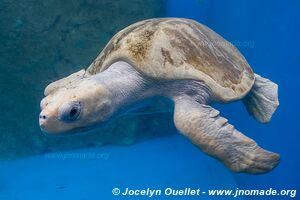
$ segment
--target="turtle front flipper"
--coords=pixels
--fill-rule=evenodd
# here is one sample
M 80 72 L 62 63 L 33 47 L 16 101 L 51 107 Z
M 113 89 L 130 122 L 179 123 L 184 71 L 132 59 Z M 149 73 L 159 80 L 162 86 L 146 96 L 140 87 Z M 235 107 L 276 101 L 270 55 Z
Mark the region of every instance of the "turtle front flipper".
M 265 150 L 257 145 L 257 143 L 244 135 L 227 122 L 227 119 L 220 116 L 218 111 L 207 105 L 201 104 L 192 99 L 184 98 L 175 99 L 175 106 L 174 119 L 175 125 L 180 132 L 191 140 L 192 142 L 206 153 L 220 160 L 233 171 L 237 172 L 256 173 L 263 173 L 272 170 L 279 162 L 279 155 L 275 153 Z

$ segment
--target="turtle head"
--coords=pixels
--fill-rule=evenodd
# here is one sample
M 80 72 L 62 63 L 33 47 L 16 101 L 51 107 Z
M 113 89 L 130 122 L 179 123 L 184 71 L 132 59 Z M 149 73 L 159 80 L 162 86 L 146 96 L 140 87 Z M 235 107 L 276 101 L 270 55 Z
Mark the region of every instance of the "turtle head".
M 100 84 L 95 81 L 85 77 L 76 83 L 72 83 L 70 87 L 62 87 L 53 91 L 42 100 L 40 105 L 41 111 L 39 118 L 39 122 L 41 130 L 47 133 L 55 134 L 84 132 L 89 130 L 95 126 L 104 123 L 112 115 L 111 100 L 109 92 Z

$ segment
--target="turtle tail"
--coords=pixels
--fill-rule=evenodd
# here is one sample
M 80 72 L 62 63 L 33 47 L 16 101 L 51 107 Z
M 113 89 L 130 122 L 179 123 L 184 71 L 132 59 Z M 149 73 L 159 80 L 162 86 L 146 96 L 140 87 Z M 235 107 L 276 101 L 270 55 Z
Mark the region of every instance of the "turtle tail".
M 279 105 L 278 96 L 278 85 L 275 83 L 271 81 L 256 74 L 255 75 L 255 80 L 254 84 L 252 88 L 245 98 L 244 97 L 243 102 L 249 114 L 253 116 L 256 120 L 262 123 L 266 123 L 270 121 L 273 114 L 276 110 Z

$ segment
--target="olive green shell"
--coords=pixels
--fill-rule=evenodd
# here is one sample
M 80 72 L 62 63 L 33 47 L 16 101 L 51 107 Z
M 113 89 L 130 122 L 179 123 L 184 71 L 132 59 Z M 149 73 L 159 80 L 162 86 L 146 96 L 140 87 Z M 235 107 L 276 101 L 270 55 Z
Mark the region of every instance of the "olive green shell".
M 154 79 L 163 80 L 168 80 L 191 79 L 202 81 L 205 83 L 214 95 L 216 100 L 224 102 L 242 98 L 251 88 L 254 82 L 254 73 L 245 59 L 239 51 L 234 46 L 219 35 L 207 27 L 195 21 L 189 19 L 169 18 L 159 18 L 142 21 L 129 26 L 118 33 L 111 39 L 100 54 L 87 70 L 88 74 L 94 74 L 102 72 L 110 66 L 114 62 L 122 60 L 129 63 L 142 74 Z

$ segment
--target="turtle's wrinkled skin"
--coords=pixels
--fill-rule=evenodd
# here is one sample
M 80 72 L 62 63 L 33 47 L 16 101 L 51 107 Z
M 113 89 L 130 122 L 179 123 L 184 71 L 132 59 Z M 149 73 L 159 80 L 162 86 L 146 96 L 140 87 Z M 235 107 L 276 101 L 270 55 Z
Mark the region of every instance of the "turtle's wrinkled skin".
M 174 101 L 174 122 L 177 129 L 204 152 L 218 159 L 235 172 L 262 173 L 272 170 L 279 162 L 279 155 L 263 149 L 254 141 L 237 130 L 213 108 L 209 104 L 216 102 L 230 102 L 241 98 L 249 113 L 258 121 L 264 123 L 269 122 L 279 104 L 276 84 L 254 73 L 245 59 L 237 49 L 223 38 L 207 27 L 195 21 L 189 19 L 169 18 L 143 20 L 126 28 L 114 36 L 96 59 L 86 70 L 82 70 L 48 85 L 45 90 L 45 98 L 41 101 L 40 126 L 43 131 L 51 134 L 76 133 L 90 130 L 103 125 L 120 115 L 145 104 L 147 99 L 158 96 L 169 98 Z

